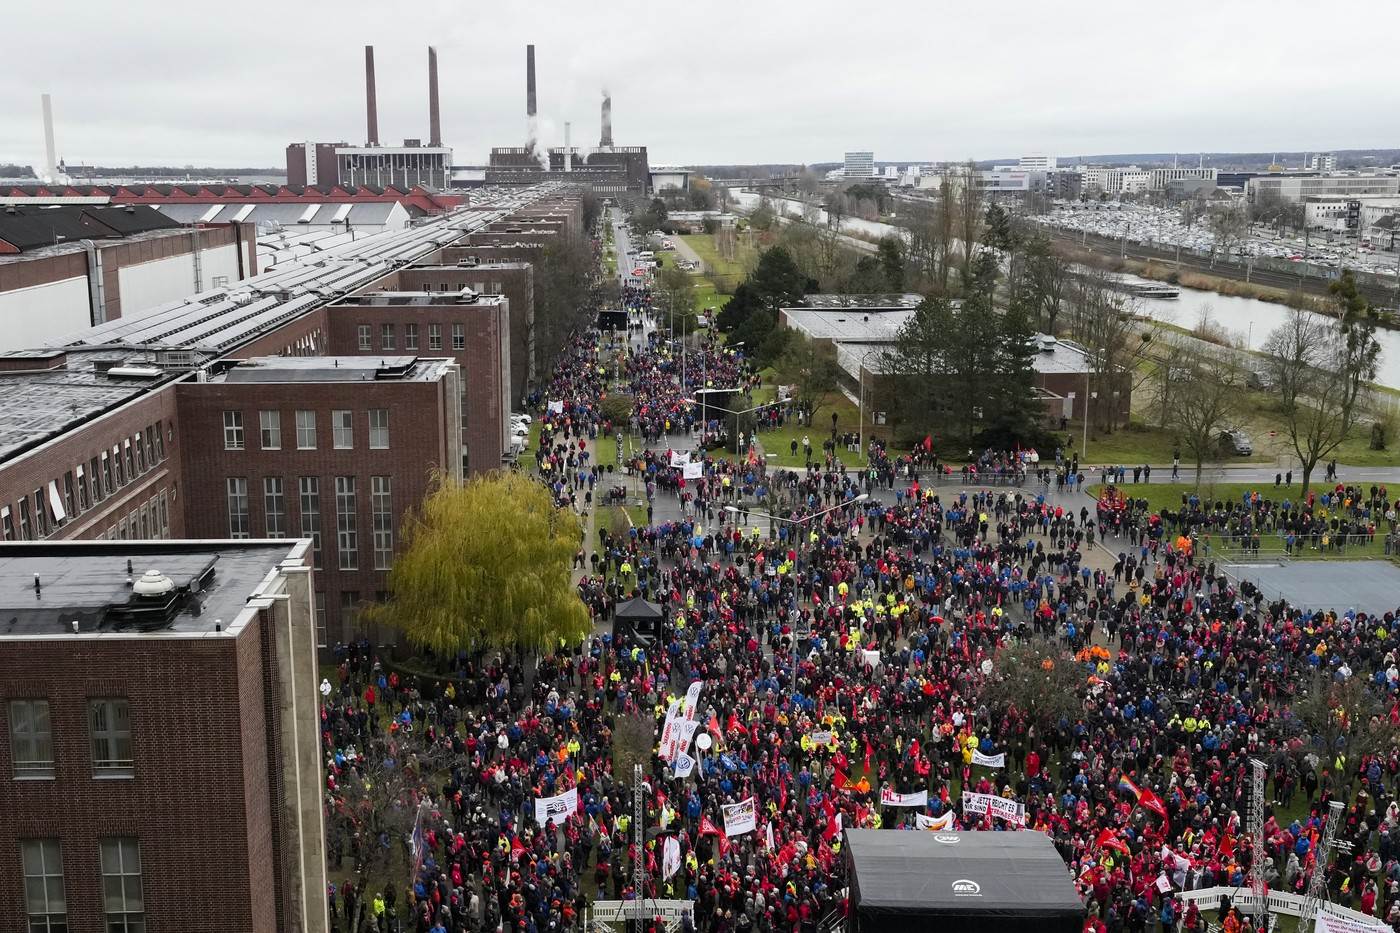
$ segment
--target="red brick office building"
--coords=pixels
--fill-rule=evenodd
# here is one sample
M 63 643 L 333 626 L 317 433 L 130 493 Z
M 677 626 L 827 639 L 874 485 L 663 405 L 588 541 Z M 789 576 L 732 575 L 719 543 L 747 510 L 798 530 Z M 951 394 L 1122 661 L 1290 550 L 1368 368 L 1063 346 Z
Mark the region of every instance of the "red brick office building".
M 0 925 L 5 930 L 64 930 L 73 933 L 125 930 L 276 933 L 328 931 L 316 655 L 311 615 L 311 576 L 306 542 L 104 542 L 19 543 L 0 550 L 0 612 L 8 621 L 0 635 L 0 713 L 7 739 L 0 743 L 0 779 L 6 782 L 0 825 Z

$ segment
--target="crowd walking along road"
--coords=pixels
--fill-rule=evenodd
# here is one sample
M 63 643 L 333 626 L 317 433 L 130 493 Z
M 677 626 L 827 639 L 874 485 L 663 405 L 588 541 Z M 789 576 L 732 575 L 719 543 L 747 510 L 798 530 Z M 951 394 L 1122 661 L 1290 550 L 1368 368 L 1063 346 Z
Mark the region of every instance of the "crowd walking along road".
M 1271 889 L 1302 894 L 1329 854 L 1318 851 L 1330 801 L 1341 801 L 1338 850 L 1325 879 L 1332 899 L 1400 928 L 1400 628 L 1395 613 L 1305 612 L 1226 577 L 1177 521 L 1134 508 L 1107 517 L 1053 482 L 1054 467 L 1010 451 L 975 454 L 970 468 L 947 470 L 930 449 L 896 458 L 873 442 L 867 467 L 848 468 L 814 441 L 806 468 L 771 467 L 757 448 L 725 454 L 722 419 L 700 414 L 697 389 L 752 385 L 758 376 L 743 352 L 699 337 L 682 350 L 653 316 L 644 285 L 623 291 L 634 322 L 620 367 L 605 336 L 588 329 L 571 340 L 536 399 L 541 428 L 530 465 L 562 505 L 589 512 L 615 484 L 643 503 L 647 518 L 623 529 L 600 520 L 580 545 L 578 590 L 597 624 L 591 638 L 536 660 L 495 654 L 438 660 L 455 679 L 401 673 L 366 644 L 345 646 L 323 692 L 331 840 L 343 840 L 336 788 L 382 770 L 374 756 L 396 756 L 413 777 L 393 805 L 418 816 L 410 840 L 349 836 L 347 859 L 403 844 L 407 864 L 375 888 L 345 882 L 329 894 L 339 930 L 351 915 L 422 932 L 582 930 L 592 902 L 641 899 L 646 930 L 661 929 L 654 902 L 689 901 L 682 930 L 812 933 L 846 907 L 842 829 L 1042 831 L 1053 839 L 1086 902 L 1088 931 L 1259 929 L 1259 921 L 1233 910 L 1208 917 L 1181 893 L 1220 885 L 1245 888 L 1255 852 L 1247 832 L 1251 759 L 1267 768 L 1261 876 Z M 655 604 L 663 617 L 653 638 L 613 632 L 614 612 L 636 596 Z M 626 723 L 640 716 L 647 725 L 640 789 L 624 762 Z M 1240 505 L 1220 521 L 1236 531 L 1279 519 Z M 603 403 L 616 390 L 636 400 L 628 424 L 612 423 Z M 615 471 L 600 466 L 599 448 L 632 436 Z M 636 848 L 634 792 L 640 790 L 643 848 Z

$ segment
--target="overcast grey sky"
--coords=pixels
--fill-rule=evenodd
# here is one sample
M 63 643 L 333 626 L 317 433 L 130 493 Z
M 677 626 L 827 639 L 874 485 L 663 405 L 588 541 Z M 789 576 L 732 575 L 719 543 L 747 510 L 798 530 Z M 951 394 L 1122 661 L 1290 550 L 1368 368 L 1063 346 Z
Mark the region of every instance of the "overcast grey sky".
M 0 63 L 0 161 L 43 162 L 39 94 L 53 94 L 59 155 L 71 162 L 282 166 L 288 141 L 364 141 L 363 44 L 375 44 L 381 142 L 427 136 L 426 45 L 439 49 L 444 138 L 459 164 L 483 160 L 490 146 L 524 143 L 524 45 L 536 43 L 542 138 L 560 145 L 563 120 L 572 120 L 576 146 L 597 144 L 601 86 L 613 91 L 615 142 L 650 146 L 652 163 L 837 162 L 846 149 L 873 149 L 879 160 L 994 158 L 1034 151 L 1060 155 L 1136 151 L 1256 151 L 1397 146 L 1400 86 L 1385 73 L 1386 43 L 1400 25 L 1400 5 L 1390 0 L 1336 0 L 1324 5 L 1294 0 L 1194 0 L 1133 4 L 1120 0 L 878 3 L 668 0 L 326 2 L 166 0 L 78 1 L 63 5 L 13 0 L 0 5 L 0 31 L 7 35 Z

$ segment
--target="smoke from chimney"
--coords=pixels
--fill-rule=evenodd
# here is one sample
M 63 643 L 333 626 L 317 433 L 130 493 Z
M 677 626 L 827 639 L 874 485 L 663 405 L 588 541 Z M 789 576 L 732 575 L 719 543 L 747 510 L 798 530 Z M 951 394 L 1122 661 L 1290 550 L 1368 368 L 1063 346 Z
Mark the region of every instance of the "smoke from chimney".
M 608 91 L 604 88 L 601 112 L 601 127 L 600 148 L 613 147 L 612 135 L 611 98 Z
M 377 146 L 379 142 L 378 135 L 377 108 L 373 46 L 367 45 L 365 49 L 366 93 L 367 146 Z
M 56 180 L 58 174 L 51 101 L 50 94 L 44 93 L 41 98 L 45 141 L 45 181 L 50 183 Z
M 429 118 L 430 124 L 429 147 L 438 147 L 442 145 L 441 137 L 439 99 L 437 54 L 435 48 L 431 46 L 428 48 L 429 110 Z

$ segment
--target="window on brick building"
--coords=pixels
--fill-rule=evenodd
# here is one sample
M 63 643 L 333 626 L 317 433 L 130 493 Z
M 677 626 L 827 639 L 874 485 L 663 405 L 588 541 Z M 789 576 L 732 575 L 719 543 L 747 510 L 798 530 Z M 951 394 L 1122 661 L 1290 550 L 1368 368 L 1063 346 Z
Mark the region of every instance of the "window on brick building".
M 124 460 L 126 467 L 126 475 L 129 482 L 134 481 L 138 474 L 131 439 L 128 438 L 123 440 Z
M 89 480 L 84 466 L 80 465 L 75 468 L 76 491 L 78 499 L 79 511 L 84 512 L 88 510 L 92 504 L 90 496 Z
M 230 538 L 241 539 L 249 537 L 249 512 L 247 479 L 243 477 L 227 477 L 226 482 L 226 493 Z
M 20 540 L 33 540 L 33 527 L 30 515 L 30 505 L 27 497 L 23 497 L 19 500 L 20 512 Z
M 389 570 L 392 564 L 393 550 L 392 482 L 390 476 L 372 476 L 372 512 L 374 543 L 374 570 Z
M 11 507 L 9 506 L 4 506 L 0 508 L 0 526 L 3 530 L 3 540 L 8 541 L 16 541 L 14 522 Z
M 145 445 L 149 465 L 153 468 L 158 464 L 160 459 L 157 450 L 155 438 L 157 432 L 154 426 L 147 426 L 144 431 Z
M 396 342 L 395 325 L 389 323 L 381 324 L 381 349 L 386 350 L 394 350 L 396 347 Z
M 34 512 L 34 525 L 37 538 L 46 538 L 48 534 L 47 509 L 43 489 L 34 490 L 32 497 Z
M 103 498 L 109 496 L 115 491 L 115 487 L 110 456 L 108 452 L 104 451 L 101 455 L 101 459 L 102 495 L 98 497 L 99 501 Z
M 260 438 L 261 450 L 281 450 L 281 423 L 279 410 L 263 410 L 259 412 Z
M 154 426 L 155 444 L 155 448 L 158 462 L 165 460 L 165 439 L 162 422 L 158 420 Z
M 282 477 L 265 477 L 263 481 L 266 531 L 265 536 L 269 538 L 281 538 L 285 536 L 286 527 L 285 518 L 285 501 Z
M 224 434 L 224 449 L 229 450 L 243 450 L 245 446 L 244 437 L 243 415 L 241 411 L 227 410 L 223 412 Z
M 312 539 L 313 546 L 313 561 L 315 569 L 322 569 L 322 539 L 320 513 L 319 477 L 303 476 L 299 480 L 300 514 L 300 537 Z
M 100 777 L 131 777 L 134 773 L 134 763 L 129 702 L 123 698 L 103 698 L 91 700 L 89 712 L 94 775 Z
M 356 477 L 352 476 L 336 476 L 335 481 L 338 564 L 340 570 L 357 570 L 359 561 L 358 547 Z
M 171 538 L 170 531 L 167 493 L 163 489 L 158 496 L 158 523 L 159 537 L 163 539 L 167 539 Z
M 369 448 L 374 449 L 389 449 L 389 409 L 378 408 L 369 410 Z
M 75 501 L 75 496 L 74 477 L 72 471 L 67 471 L 63 477 L 63 502 L 68 520 L 71 520 L 76 516 L 77 512 Z
M 137 469 L 138 473 L 144 473 L 147 469 L 147 463 L 145 443 L 142 435 L 139 431 L 133 438 Z
M 142 884 L 142 867 L 139 841 L 133 837 L 110 837 L 100 840 L 100 857 L 103 880 L 103 902 L 107 933 L 146 933 Z
M 418 349 L 419 344 L 418 327 L 417 323 L 407 323 L 405 326 L 405 349 L 414 350 Z
M 315 592 L 314 597 L 316 634 L 318 647 L 326 647 L 328 643 L 328 627 L 327 622 L 326 599 L 324 592 Z
M 340 596 L 340 611 L 342 631 L 353 636 L 357 631 L 360 599 L 360 591 L 341 591 Z
M 49 701 L 45 699 L 17 699 L 9 702 L 9 720 L 12 764 L 15 777 L 19 779 L 50 778 L 54 777 L 54 761 Z
M 26 915 L 29 933 L 67 933 L 68 928 L 61 844 L 58 839 L 25 839 L 20 843 L 26 905 Z
M 463 324 L 452 324 L 452 346 L 454 350 L 461 350 L 465 349 L 465 330 Z
M 297 448 L 301 450 L 315 450 L 317 445 L 316 422 L 316 413 L 312 410 L 297 410 L 295 415 L 297 438 Z
M 429 350 L 441 350 L 443 346 L 442 341 L 442 333 L 440 324 L 429 324 Z
M 372 349 L 371 340 L 371 326 L 367 324 L 358 325 L 358 350 L 367 351 Z
M 127 481 L 120 446 L 114 446 L 112 453 L 112 459 L 114 466 L 115 481 L 118 488 L 126 486 Z
M 333 448 L 338 449 L 353 449 L 353 412 L 349 410 L 332 410 L 331 416 L 333 431 Z

